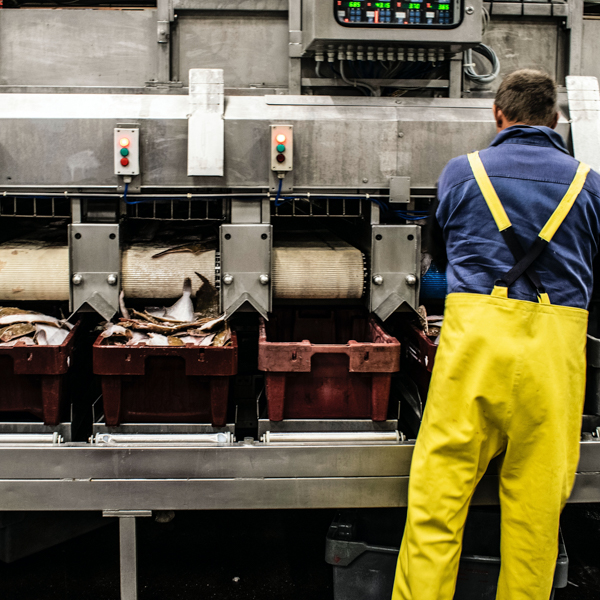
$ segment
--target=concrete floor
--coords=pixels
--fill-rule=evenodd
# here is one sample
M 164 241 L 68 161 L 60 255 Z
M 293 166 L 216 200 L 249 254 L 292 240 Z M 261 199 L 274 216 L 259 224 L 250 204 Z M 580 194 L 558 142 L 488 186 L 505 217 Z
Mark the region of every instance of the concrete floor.
M 330 567 L 323 561 L 325 536 L 334 514 L 331 510 L 300 511 L 251 511 L 178 513 L 172 523 L 160 524 L 149 518 L 138 520 L 140 600 L 230 600 L 332 600 L 333 594 Z M 119 596 L 118 529 L 114 522 L 103 528 L 11 564 L 0 563 L 0 597 L 5 600 L 117 600 Z M 569 587 L 556 593 L 556 600 L 600 600 L 600 505 L 569 505 L 563 516 L 563 531 L 570 560 Z

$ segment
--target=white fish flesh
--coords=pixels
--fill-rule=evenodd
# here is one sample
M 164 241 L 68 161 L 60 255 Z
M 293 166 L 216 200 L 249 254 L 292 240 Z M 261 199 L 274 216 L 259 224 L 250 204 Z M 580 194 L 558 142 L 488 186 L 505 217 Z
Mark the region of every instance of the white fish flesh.
M 197 338 L 201 341 L 196 345 L 203 346 L 210 346 L 216 334 L 212 334 L 202 338 Z
M 131 331 L 132 335 L 131 339 L 127 343 L 127 345 L 144 345 L 150 340 L 149 336 L 141 332 L 137 331 Z
M 125 328 L 119 325 L 111 323 L 108 323 L 106 328 L 101 334 L 102 337 L 107 338 L 114 336 L 121 336 L 129 338 L 133 337 L 132 336 L 132 332 Z
M 194 321 L 194 310 L 193 303 L 191 299 L 191 291 L 192 291 L 190 278 L 185 278 L 182 297 L 172 306 L 166 310 L 165 317 L 186 323 L 190 323 Z
M 67 330 L 57 328 L 53 326 L 41 323 L 36 323 L 36 337 L 38 345 L 61 345 L 69 334 Z
M 149 339 L 147 343 L 148 346 L 169 346 L 168 338 L 161 334 L 149 333 Z

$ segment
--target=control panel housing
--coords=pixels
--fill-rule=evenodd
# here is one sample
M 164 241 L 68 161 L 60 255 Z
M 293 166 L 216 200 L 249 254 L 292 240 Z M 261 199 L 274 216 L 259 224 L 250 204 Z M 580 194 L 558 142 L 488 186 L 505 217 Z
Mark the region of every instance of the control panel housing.
M 287 172 L 293 170 L 293 125 L 270 125 L 270 138 L 271 150 L 270 154 L 271 160 L 271 170 L 277 172 Z
M 125 176 L 129 176 L 138 175 L 140 171 L 139 154 L 139 129 L 129 128 L 114 128 L 114 167 L 116 175 Z
M 397 0 L 389 1 L 359 0 L 332 0 L 334 4 L 334 15 L 337 23 L 343 26 L 352 28 L 363 27 L 377 28 L 381 30 L 396 28 L 400 29 L 411 28 L 427 29 L 436 28 L 449 29 L 459 26 L 463 16 L 462 6 L 464 0 L 409 0 L 401 1 Z
M 384 47 L 414 46 L 428 48 L 443 48 L 453 53 L 457 53 L 482 42 L 482 0 L 400 0 L 386 1 L 364 0 L 303 0 L 303 11 L 302 50 L 305 57 L 338 49 L 339 44 L 363 45 L 366 52 L 369 47 Z

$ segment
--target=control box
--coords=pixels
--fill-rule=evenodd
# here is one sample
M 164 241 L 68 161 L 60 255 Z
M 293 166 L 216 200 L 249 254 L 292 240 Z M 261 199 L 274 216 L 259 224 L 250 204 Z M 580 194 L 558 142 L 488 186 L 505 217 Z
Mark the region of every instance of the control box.
M 138 175 L 140 171 L 139 162 L 139 129 L 129 128 L 114 128 L 114 166 L 116 175 L 125 176 L 129 176 Z
M 365 52 L 389 52 L 388 48 L 414 46 L 428 49 L 443 48 L 454 54 L 479 44 L 482 40 L 482 0 L 391 0 L 387 1 L 365 0 L 302 0 L 302 52 L 304 56 L 337 52 L 341 45 L 351 45 L 355 51 L 361 46 Z
M 278 172 L 285 172 L 293 170 L 293 125 L 270 125 L 271 135 L 270 134 L 271 154 L 271 170 Z

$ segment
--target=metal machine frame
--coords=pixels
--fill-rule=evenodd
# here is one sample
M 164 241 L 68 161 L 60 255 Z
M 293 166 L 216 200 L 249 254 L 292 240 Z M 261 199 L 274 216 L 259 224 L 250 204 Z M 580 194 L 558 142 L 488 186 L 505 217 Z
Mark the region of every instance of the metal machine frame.
M 320 3 L 329 15 L 332 3 L 324 0 L 247 0 L 242 8 L 254 17 L 249 32 L 263 43 L 263 30 L 255 25 L 262 15 L 269 23 L 286 19 L 284 42 L 287 81 L 245 85 L 227 84 L 228 73 L 220 68 L 193 68 L 179 77 L 190 58 L 181 52 L 188 15 L 219 11 L 237 27 L 238 0 L 159 0 L 155 14 L 139 16 L 132 27 L 127 16 L 102 15 L 133 31 L 144 26 L 152 33 L 152 59 L 145 65 L 153 80 L 125 88 L 120 77 L 112 88 L 0 86 L 0 159 L 1 193 L 15 198 L 15 215 L 18 198 L 45 194 L 52 197 L 52 215 L 57 197 L 72 202 L 69 285 L 74 310 L 86 304 L 108 318 L 117 310 L 120 279 L 118 213 L 127 208 L 122 201 L 111 223 L 92 219 L 82 207 L 99 199 L 124 200 L 125 190 L 141 199 L 167 195 L 183 202 L 208 201 L 218 196 L 223 205 L 220 249 L 221 307 L 230 316 L 239 310 L 254 310 L 266 317 L 273 306 L 272 281 L 273 216 L 281 216 L 272 205 L 279 178 L 268 166 L 270 126 L 292 123 L 294 134 L 294 168 L 280 186 L 291 200 L 289 216 L 296 216 L 297 203 L 307 203 L 313 216 L 311 196 L 316 191 L 329 199 L 360 199 L 360 217 L 366 217 L 362 247 L 370 273 L 364 302 L 384 320 L 402 305 L 416 307 L 419 292 L 420 230 L 415 224 L 398 225 L 382 224 L 377 206 L 363 213 L 363 203 L 384 199 L 404 204 L 435 194 L 435 180 L 448 158 L 486 144 L 492 131 L 490 90 L 467 90 L 463 99 L 461 49 L 478 42 L 481 4 L 498 17 L 566 19 L 564 36 L 557 36 L 557 44 L 568 57 L 567 93 L 561 96 L 571 120 L 560 119 L 559 130 L 572 144 L 576 157 L 600 169 L 600 97 L 596 79 L 583 76 L 583 1 L 465 3 L 473 8 L 463 26 L 449 36 L 440 29 L 423 41 L 416 38 L 389 42 L 394 48 L 405 43 L 442 48 L 448 63 L 448 78 L 426 81 L 409 79 L 377 82 L 403 92 L 419 85 L 448 97 L 382 97 L 302 95 L 324 87 L 347 93 L 353 86 L 339 78 L 317 77 L 308 62 L 320 51 L 348 59 L 348 47 L 331 49 L 328 42 L 352 41 L 353 30 L 326 26 L 310 8 Z M 138 442 L 96 439 L 93 443 L 57 442 L 45 428 L 0 426 L 0 511 L 98 511 L 120 522 L 122 600 L 137 599 L 136 518 L 149 517 L 154 510 L 405 507 L 414 440 L 378 441 L 311 441 L 310 425 L 299 426 L 307 441 L 275 442 L 262 435 L 282 428 L 259 421 L 259 438 L 226 443 L 216 436 L 211 443 L 181 441 L 194 428 L 140 428 Z M 600 440 L 597 435 L 581 442 L 581 457 L 571 502 L 600 502 Z M 140 129 L 141 172 L 128 180 L 114 175 L 111 150 L 117 125 Z M 488 474 L 478 488 L 474 503 L 495 504 L 498 499 L 494 477 Z M 7 150 L 15 139 L 24 140 L 21 149 L 30 160 L 19 162 Z M 0 10 L 0 41 L 3 23 L 26 19 Z M 354 423 L 350 431 L 373 434 L 373 428 Z M 376 433 L 397 431 L 397 421 L 378 428 Z M 89 16 L 69 12 L 65 19 L 85 21 Z M 107 168 L 96 160 L 94 152 L 108 155 Z M 379 31 L 368 33 L 365 38 L 385 42 Z M 46 17 L 27 10 L 32 21 Z M 148 442 L 152 434 L 162 436 L 159 443 Z M 233 425 L 223 430 L 231 440 Z M 202 427 L 192 434 L 209 435 Z M 95 433 L 108 433 L 98 425 Z M 91 245 L 82 244 L 89 234 Z

